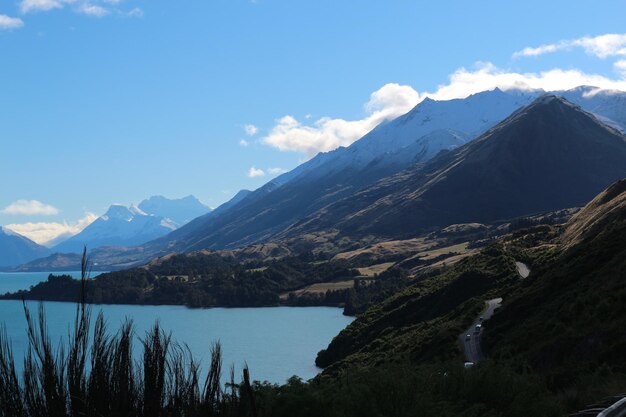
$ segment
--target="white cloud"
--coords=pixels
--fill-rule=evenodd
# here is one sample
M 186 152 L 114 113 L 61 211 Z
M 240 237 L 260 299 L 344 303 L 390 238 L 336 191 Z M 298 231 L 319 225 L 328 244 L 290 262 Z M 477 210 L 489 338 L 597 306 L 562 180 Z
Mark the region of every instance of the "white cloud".
M 249 136 L 253 136 L 257 134 L 259 129 L 254 125 L 252 124 L 247 124 L 243 126 L 245 133 Z
M 614 63 L 614 68 L 620 73 L 623 78 L 626 78 L 626 60 L 621 60 Z
M 122 0 L 19 0 L 18 4 L 21 13 L 45 12 L 57 9 L 64 9 L 66 7 L 76 13 L 94 17 L 103 17 L 114 13 L 118 16 L 125 17 L 140 17 L 144 15 L 143 9 L 137 7 L 127 10 L 120 8 Z
M 44 11 L 50 11 L 50 10 L 63 8 L 65 1 L 59 0 L 23 0 L 19 3 L 19 7 L 22 13 L 26 13 Z
M 595 86 L 604 89 L 610 89 L 626 91 L 626 79 L 613 79 L 597 74 L 588 74 L 576 69 L 569 70 L 555 69 L 539 72 L 518 73 L 500 69 L 492 64 L 492 63 L 477 63 L 477 68 L 473 71 L 462 68 L 454 72 L 449 78 L 449 84 L 440 85 L 434 93 L 422 93 L 421 96 L 441 100 L 447 100 L 455 98 L 462 98 L 478 92 L 493 89 L 497 87 L 505 90 L 514 88 L 526 90 L 535 89 L 542 89 L 548 91 L 565 90 L 584 85 Z
M 564 50 L 570 50 L 574 48 L 582 48 L 586 53 L 601 58 L 606 58 L 612 56 L 626 56 L 626 34 L 607 34 L 594 37 L 584 37 L 576 39 L 566 40 L 562 40 L 556 43 L 550 44 L 545 44 L 538 47 L 528 47 L 514 53 L 513 58 L 538 56 Z
M 102 17 L 108 15 L 109 11 L 103 7 L 94 4 L 88 3 L 83 3 L 76 8 L 78 12 L 89 16 L 98 17 Z
M 15 224 L 8 224 L 5 227 L 34 241 L 40 244 L 45 244 L 62 237 L 68 237 L 77 234 L 98 218 L 94 213 L 87 213 L 85 217 L 73 223 L 69 223 L 65 222 L 61 223 L 54 222 L 48 223 L 44 222 Z
M 248 171 L 248 177 L 252 178 L 264 176 L 265 174 L 265 172 L 261 169 L 259 169 L 254 166 L 252 166 Z
M 6 207 L 0 211 L 0 213 L 4 214 L 13 215 L 55 215 L 59 213 L 58 209 L 51 205 L 45 204 L 37 200 L 17 200 Z
M 368 132 L 381 122 L 394 118 L 409 111 L 420 99 L 419 94 L 411 87 L 390 82 L 371 94 L 370 99 L 365 105 L 366 117 L 362 119 L 349 121 L 343 119 L 326 117 L 319 119 L 310 125 L 303 124 L 291 115 L 283 116 L 261 141 L 282 151 L 293 151 L 302 152 L 310 157 L 321 151 L 326 151 L 334 149 L 340 146 L 347 146 Z
M 126 16 L 129 17 L 142 17 L 144 16 L 144 12 L 141 8 L 137 7 L 134 8 L 130 10 L 131 11 L 126 12 Z
M 16 18 L 1 14 L 0 15 L 0 30 L 5 30 L 16 29 L 21 27 L 25 24 L 24 23 L 20 18 Z
M 373 93 L 365 108 L 368 114 L 365 118 L 351 121 L 337 118 L 324 117 L 310 124 L 302 123 L 292 116 L 285 116 L 278 120 L 276 124 L 262 142 L 280 150 L 302 152 L 309 158 L 319 152 L 332 150 L 340 146 L 347 146 L 363 136 L 382 121 L 392 119 L 406 112 L 423 99 L 427 97 L 437 100 L 447 100 L 457 98 L 463 98 L 475 93 L 496 88 L 529 90 L 538 89 L 549 91 L 570 89 L 582 85 L 589 85 L 601 88 L 626 91 L 626 79 L 611 79 L 602 75 L 585 73 L 579 70 L 552 69 L 547 71 L 521 73 L 501 69 L 488 62 L 479 62 L 472 71 L 462 67 L 449 76 L 448 83 L 440 85 L 434 92 L 417 92 L 412 87 L 389 83 Z M 626 63 L 620 62 L 615 64 L 617 69 L 621 71 L 626 67 Z
M 268 173 L 272 175 L 282 174 L 288 172 L 288 170 L 278 167 L 269 168 L 268 169 Z
M 243 147 L 245 147 L 249 146 L 249 142 L 243 139 L 242 138 L 239 142 L 239 145 Z

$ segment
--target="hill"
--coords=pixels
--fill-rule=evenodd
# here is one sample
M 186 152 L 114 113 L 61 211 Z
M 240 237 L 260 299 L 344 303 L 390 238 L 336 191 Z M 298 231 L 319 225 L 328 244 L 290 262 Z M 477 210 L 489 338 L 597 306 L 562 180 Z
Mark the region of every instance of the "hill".
M 500 368 L 540 376 L 566 409 L 576 410 L 586 403 L 623 389 L 626 360 L 623 353 L 626 342 L 626 317 L 623 300 L 626 295 L 626 179 L 609 187 L 563 226 L 541 226 L 511 234 L 476 255 L 440 272 L 421 277 L 410 286 L 371 308 L 340 333 L 317 357 L 318 365 L 326 367 L 325 374 L 334 375 L 358 368 L 384 367 L 392 363 L 421 364 L 453 360 L 463 362 L 457 336 L 480 314 L 487 299 L 501 296 L 504 300 L 491 319 L 484 323 L 484 345 L 491 362 Z M 523 260 L 531 266 L 531 275 L 523 279 L 517 276 L 515 260 Z M 594 231 L 590 224 L 603 226 Z M 581 229 L 591 232 L 581 236 Z M 571 236 L 579 236 L 572 243 Z
M 559 388 L 566 384 L 573 384 L 570 394 L 574 400 L 586 393 L 626 384 L 622 376 L 626 374 L 626 359 L 623 354 L 626 344 L 626 308 L 624 302 L 626 293 L 626 179 L 608 188 L 569 221 L 556 241 L 558 250 L 557 255 L 545 248 L 535 248 L 535 265 L 531 274 L 521 287 L 507 298 L 489 325 L 486 332 L 489 351 L 495 359 L 515 357 L 520 362 L 526 362 L 536 371 L 547 376 L 551 387 Z M 599 372 L 604 372 L 599 382 L 593 382 L 594 377 L 599 377 Z M 541 257 L 554 258 L 547 262 L 541 262 Z

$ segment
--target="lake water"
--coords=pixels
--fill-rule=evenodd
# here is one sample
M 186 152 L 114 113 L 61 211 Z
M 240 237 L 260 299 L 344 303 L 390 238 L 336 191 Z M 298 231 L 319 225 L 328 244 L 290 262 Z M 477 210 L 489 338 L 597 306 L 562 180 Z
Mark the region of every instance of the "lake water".
M 289 377 L 296 375 L 306 380 L 316 375 L 319 371 L 314 362 L 317 352 L 326 347 L 332 339 L 336 335 L 351 322 L 352 318 L 343 316 L 340 308 L 318 307 L 297 308 L 293 307 L 191 309 L 179 306 L 93 305 L 93 315 L 103 311 L 111 333 L 117 330 L 126 317 L 133 319 L 137 335 L 141 338 L 157 319 L 164 330 L 171 331 L 174 340 L 187 344 L 196 358 L 206 364 L 209 357 L 209 348 L 214 341 L 220 340 L 224 356 L 224 368 L 228 369 L 234 363 L 238 373 L 244 361 L 249 365 L 252 379 L 265 380 L 275 383 L 284 383 Z M 23 308 L 20 301 L 0 301 L 0 325 L 4 325 L 11 340 L 17 362 L 21 364 L 27 340 Z M 45 302 L 50 335 L 53 340 L 66 340 L 75 312 L 75 304 L 67 303 Z M 40 273 L 39 278 L 25 274 L 11 274 L 1 273 L 0 278 L 0 293 L 25 289 L 47 278 L 48 273 Z M 29 302 L 32 308 L 36 310 L 38 303 Z

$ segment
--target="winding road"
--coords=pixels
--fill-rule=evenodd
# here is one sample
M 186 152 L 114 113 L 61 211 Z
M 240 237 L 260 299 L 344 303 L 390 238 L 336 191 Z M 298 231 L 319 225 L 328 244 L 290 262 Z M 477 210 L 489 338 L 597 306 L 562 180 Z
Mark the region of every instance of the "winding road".
M 460 335 L 460 339 L 463 346 L 466 361 L 476 363 L 485 358 L 485 356 L 481 349 L 480 338 L 482 331 L 482 323 L 490 318 L 493 314 L 496 308 L 500 306 L 503 298 L 497 298 L 486 301 L 487 306 L 480 317 L 476 319 L 468 329 L 464 333 Z M 477 332 L 476 326 L 481 323 L 481 328 Z
M 459 337 L 459 339 L 463 347 L 466 362 L 476 363 L 486 358 L 485 357 L 480 342 L 482 331 L 482 323 L 490 318 L 494 312 L 502 303 L 502 298 L 496 298 L 486 301 L 487 306 L 480 316 L 473 322 L 471 326 L 464 331 Z M 530 273 L 530 269 L 525 263 L 519 262 L 515 262 L 518 274 L 522 280 L 528 277 Z M 481 326 L 477 330 L 476 326 L 480 324 Z

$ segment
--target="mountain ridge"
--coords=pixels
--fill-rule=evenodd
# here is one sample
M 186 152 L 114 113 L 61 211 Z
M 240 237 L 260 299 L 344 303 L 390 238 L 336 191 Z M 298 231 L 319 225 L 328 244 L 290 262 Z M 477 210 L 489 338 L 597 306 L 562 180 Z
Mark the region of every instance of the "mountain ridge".
M 376 233 L 423 230 L 429 226 L 443 226 L 456 223 L 489 222 L 568 207 L 581 206 L 610 183 L 626 176 L 626 139 L 620 132 L 603 124 L 591 114 L 554 95 L 545 95 L 488 131 L 480 137 L 458 149 L 385 179 L 349 198 L 336 203 L 294 226 L 285 236 L 328 227 L 344 228 L 347 232 Z M 561 188 L 582 188 L 577 182 L 587 185 L 584 191 L 563 192 Z M 519 162 L 524 152 L 528 152 L 531 157 Z M 538 108 L 550 114 L 545 121 Z M 576 182 L 568 178 L 570 174 L 576 174 Z M 507 146 L 499 146 L 503 143 L 497 139 L 507 140 Z M 577 162 L 585 166 L 587 170 L 576 167 Z M 544 179 L 536 173 L 543 169 Z M 393 219 L 403 219 L 393 226 Z M 594 176 L 589 179 L 588 172 L 595 172 Z M 601 162 L 597 152 L 603 152 Z M 533 196 L 535 203 L 529 200 L 527 196 Z M 520 194 L 516 197 L 510 187 Z M 601 136 L 603 140 L 596 140 L 595 135 Z M 551 164 L 559 164 L 557 170 Z M 558 113 L 567 112 L 567 116 Z M 568 138 L 561 137 L 566 133 Z
M 50 249 L 38 244 L 24 236 L 4 227 L 0 226 L 0 267 L 10 267 L 21 264 L 46 256 L 50 253 Z

